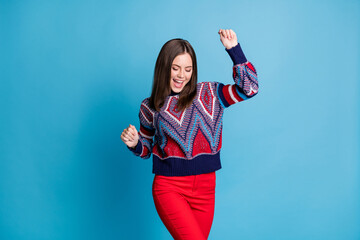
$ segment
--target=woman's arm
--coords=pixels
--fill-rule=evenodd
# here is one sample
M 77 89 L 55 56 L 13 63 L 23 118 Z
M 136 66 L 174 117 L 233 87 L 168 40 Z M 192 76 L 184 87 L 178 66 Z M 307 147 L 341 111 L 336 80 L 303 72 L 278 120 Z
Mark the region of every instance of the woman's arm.
M 220 34 L 220 39 L 226 49 L 234 64 L 233 69 L 233 77 L 235 84 L 231 84 L 225 85 L 220 82 L 217 86 L 217 93 L 221 103 L 224 107 L 228 107 L 233 104 L 246 100 L 254 96 L 258 93 L 258 83 L 256 69 L 246 58 L 237 39 L 235 32 L 231 30 L 224 30 L 220 29 L 218 33 Z
M 135 155 L 145 159 L 150 157 L 152 152 L 153 143 L 153 139 L 155 131 L 152 125 L 153 118 L 154 112 L 149 108 L 147 103 L 149 99 L 145 99 L 142 103 L 140 107 L 139 115 L 140 125 L 140 130 L 138 133 L 135 127 L 131 125 L 126 129 L 122 132 L 121 138 L 127 146 L 129 150 L 131 150 Z

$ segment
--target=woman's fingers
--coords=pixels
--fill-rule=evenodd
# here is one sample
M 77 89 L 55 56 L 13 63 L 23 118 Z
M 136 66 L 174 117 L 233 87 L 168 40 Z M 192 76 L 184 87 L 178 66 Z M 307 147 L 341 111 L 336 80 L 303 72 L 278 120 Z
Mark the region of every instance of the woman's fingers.
M 134 137 L 137 133 L 137 132 L 136 128 L 132 125 L 130 125 L 129 129 L 130 131 L 133 135 Z
M 231 37 L 236 39 L 237 38 L 236 34 L 232 29 L 231 31 L 232 35 L 233 36 Z
M 121 139 L 124 141 L 129 141 L 130 140 L 127 136 L 125 132 L 124 131 L 121 135 Z
M 133 129 L 131 128 L 130 127 L 128 133 L 133 137 L 135 137 L 135 133 Z
M 134 137 L 130 132 L 129 130 L 128 130 L 125 136 L 132 141 L 134 141 Z
M 235 36 L 235 32 L 231 29 L 220 29 L 218 33 L 225 38 L 230 39 L 234 38 Z
M 130 126 L 129 128 L 128 126 L 127 131 L 126 133 L 131 136 L 134 137 L 134 133 L 132 128 Z
M 136 129 L 133 125 L 130 124 L 127 128 L 125 128 L 121 134 L 120 139 L 129 147 L 134 147 L 138 143 L 139 139 L 138 133 Z
M 124 142 L 128 142 L 130 140 L 128 139 L 123 135 L 125 134 L 121 134 L 121 138 Z
M 126 141 L 134 141 L 134 136 L 130 133 L 128 129 L 124 129 L 123 133 L 121 134 L 121 138 Z
M 218 33 L 221 35 L 219 36 L 225 37 L 223 30 L 224 29 L 220 29 Z
M 132 124 L 131 127 L 129 129 L 130 133 L 131 133 L 134 140 L 135 141 L 137 141 L 138 137 L 139 139 L 138 132 L 134 126 Z
M 226 31 L 227 38 L 230 39 L 231 37 L 230 36 L 230 32 L 227 28 L 225 31 Z
M 223 35 L 224 38 L 228 38 L 226 30 L 224 30 L 222 31 Z

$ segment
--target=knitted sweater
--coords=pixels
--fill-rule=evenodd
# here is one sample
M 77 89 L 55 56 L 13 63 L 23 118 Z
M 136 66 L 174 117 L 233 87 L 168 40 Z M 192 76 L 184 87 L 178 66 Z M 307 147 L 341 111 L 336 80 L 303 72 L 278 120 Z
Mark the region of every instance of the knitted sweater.
M 153 173 L 166 176 L 181 176 L 201 174 L 215 171 L 221 168 L 220 155 L 220 151 L 222 144 L 222 121 L 224 109 L 234 104 L 249 99 L 258 93 L 258 84 L 256 71 L 254 67 L 246 58 L 239 44 L 238 45 L 228 50 L 225 48 L 234 63 L 233 68 L 233 77 L 235 84 L 229 84 L 225 85 L 218 82 L 201 82 L 197 84 L 197 94 L 191 106 L 180 112 L 175 109 L 179 96 L 173 93 L 166 98 L 164 104 L 158 112 L 150 108 L 149 103 L 149 97 L 143 100 L 140 107 L 139 117 L 140 121 L 139 140 L 135 148 L 128 148 L 137 156 L 144 158 L 149 158 L 153 153 Z

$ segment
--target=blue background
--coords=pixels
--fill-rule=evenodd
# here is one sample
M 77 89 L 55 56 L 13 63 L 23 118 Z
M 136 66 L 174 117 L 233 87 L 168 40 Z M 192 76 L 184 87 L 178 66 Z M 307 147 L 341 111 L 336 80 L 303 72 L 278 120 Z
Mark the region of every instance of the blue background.
M 232 63 L 220 41 L 217 32 L 221 28 L 235 31 L 247 57 L 257 68 L 260 86 L 260 93 L 252 99 L 235 105 L 226 110 L 224 117 L 222 160 L 223 168 L 217 172 L 217 183 L 215 216 L 209 239 L 294 240 L 300 239 L 353 240 L 360 238 L 359 131 L 360 1 L 331 1 L 243 1 L 233 0 L 211 1 L 36 1 L 11 1 L 1 0 L 0 5 L 0 110 L 0 239 L 172 239 L 156 213 L 151 194 L 152 174 L 152 161 L 136 158 L 120 140 L 120 134 L 130 123 L 138 127 L 138 112 L 141 101 L 150 94 L 155 61 L 162 45 L 169 39 L 180 37 L 189 41 L 195 49 L 198 61 L 199 81 L 216 81 L 232 83 Z

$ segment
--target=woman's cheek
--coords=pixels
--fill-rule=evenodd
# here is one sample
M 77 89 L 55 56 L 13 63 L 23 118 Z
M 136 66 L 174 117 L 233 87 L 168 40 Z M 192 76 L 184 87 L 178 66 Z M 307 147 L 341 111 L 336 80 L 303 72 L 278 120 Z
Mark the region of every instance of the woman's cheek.
M 192 76 L 192 73 L 190 73 L 189 75 L 188 73 L 187 79 L 190 80 Z

